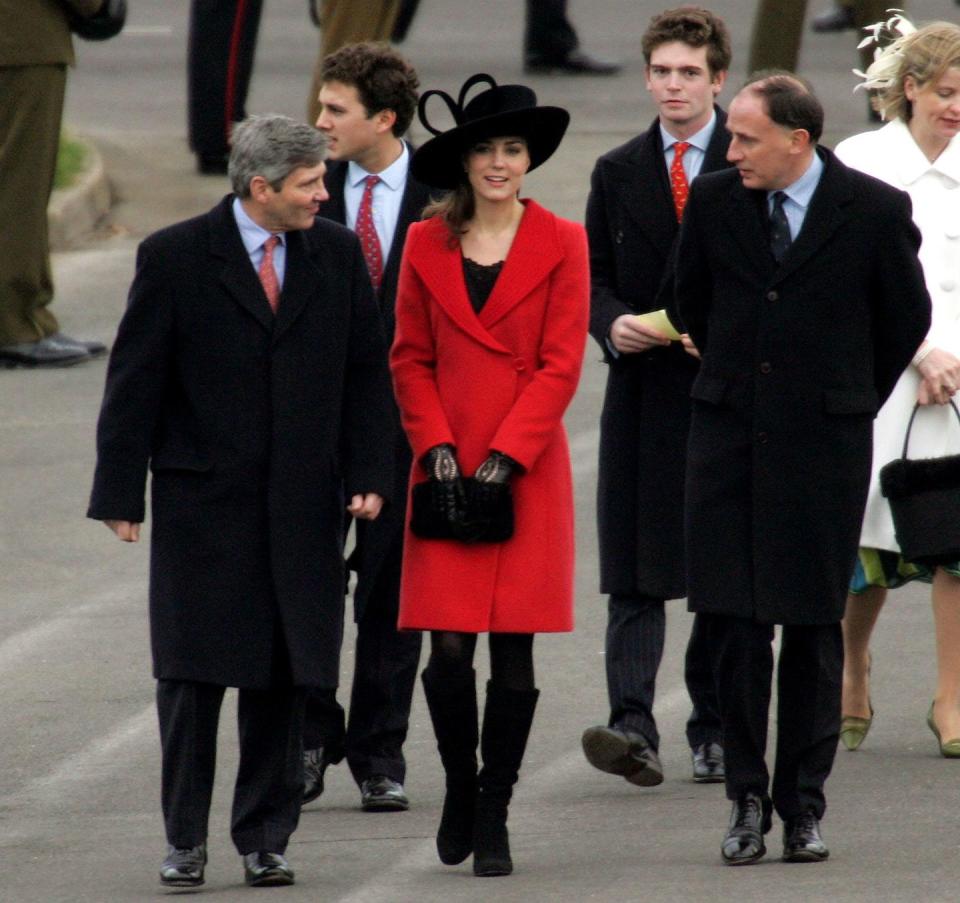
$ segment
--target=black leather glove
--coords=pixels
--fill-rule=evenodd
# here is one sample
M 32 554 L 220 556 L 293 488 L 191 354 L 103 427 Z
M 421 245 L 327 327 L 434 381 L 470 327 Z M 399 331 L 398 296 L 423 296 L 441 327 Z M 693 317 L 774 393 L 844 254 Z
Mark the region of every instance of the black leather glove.
M 439 482 L 452 482 L 458 480 L 460 476 L 460 472 L 456 457 L 456 452 L 454 446 L 447 444 L 441 444 L 429 449 L 421 459 L 421 464 L 427 473 L 430 479 Z
M 481 464 L 475 473 L 474 477 L 479 483 L 496 484 L 503 484 L 508 483 L 511 477 L 519 467 L 518 463 L 508 456 L 500 452 L 494 450 Z

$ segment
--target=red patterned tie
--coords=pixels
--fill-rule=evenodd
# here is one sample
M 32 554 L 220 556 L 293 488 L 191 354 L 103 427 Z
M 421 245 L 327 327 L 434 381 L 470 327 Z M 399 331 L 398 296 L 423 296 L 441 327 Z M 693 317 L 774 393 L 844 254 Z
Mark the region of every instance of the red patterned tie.
M 363 253 L 375 291 L 379 289 L 383 271 L 383 262 L 381 245 L 373 221 L 373 194 L 374 186 L 381 181 L 378 175 L 368 175 L 365 179 L 365 187 L 358 212 L 356 223 L 356 232 L 361 242 Z
M 263 243 L 264 253 L 258 272 L 260 281 L 272 311 L 276 313 L 280 297 L 280 289 L 279 282 L 274 265 L 274 249 L 280 240 L 278 236 L 272 235 Z
M 674 144 L 674 157 L 670 169 L 670 183 L 678 222 L 682 220 L 683 212 L 687 200 L 689 188 L 685 172 L 682 163 L 683 156 L 690 146 L 688 142 L 679 141 Z

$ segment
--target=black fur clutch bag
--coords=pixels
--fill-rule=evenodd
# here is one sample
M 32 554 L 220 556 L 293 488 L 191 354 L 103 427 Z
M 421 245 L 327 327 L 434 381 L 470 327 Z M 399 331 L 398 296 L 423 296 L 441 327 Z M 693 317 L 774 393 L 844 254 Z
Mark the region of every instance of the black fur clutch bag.
M 960 455 L 951 455 L 934 458 L 911 459 L 907 457 L 910 435 L 914 420 L 920 408 L 919 404 L 914 408 L 908 424 L 901 458 L 886 464 L 880 471 L 881 493 L 889 500 L 898 544 L 905 560 L 930 567 L 960 562 Z M 951 399 L 951 405 L 960 423 L 960 411 Z
M 505 541 L 513 535 L 514 523 L 512 492 L 509 484 L 482 483 L 472 478 L 463 478 L 453 482 L 426 481 L 414 485 L 412 490 L 410 529 L 417 537 L 429 539 L 447 539 L 470 543 Z

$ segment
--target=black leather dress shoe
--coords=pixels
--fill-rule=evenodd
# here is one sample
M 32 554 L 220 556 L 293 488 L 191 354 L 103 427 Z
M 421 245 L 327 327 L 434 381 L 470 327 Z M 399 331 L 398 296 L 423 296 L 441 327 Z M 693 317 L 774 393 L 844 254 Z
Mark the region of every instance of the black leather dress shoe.
M 729 865 L 745 865 L 758 861 L 766 852 L 763 836 L 770 831 L 772 822 L 771 815 L 772 807 L 769 799 L 753 793 L 747 793 L 734 802 L 728 829 L 722 844 L 721 853 L 724 862 Z
M 159 874 L 161 884 L 174 887 L 193 887 L 202 885 L 204 881 L 204 868 L 207 861 L 207 856 L 205 843 L 193 848 L 177 848 L 173 846 L 168 846 L 167 855 L 160 868 Z
M 75 339 L 60 332 L 57 332 L 48 337 L 48 338 L 68 347 L 71 346 L 77 346 L 85 350 L 92 357 L 99 357 L 105 354 L 107 350 L 107 346 L 103 343 L 96 341 Z
M 323 793 L 324 787 L 324 773 L 330 763 L 325 756 L 323 746 L 315 749 L 304 750 L 304 790 L 301 802 L 302 806 L 313 801 Z
M 837 32 L 854 29 L 856 26 L 853 6 L 839 5 L 814 17 L 810 26 L 814 32 L 821 33 Z
M 246 884 L 255 887 L 286 886 L 294 884 L 294 872 L 286 860 L 281 854 L 263 851 L 260 851 L 243 855 L 243 860 Z
M 375 775 L 361 782 L 361 805 L 364 812 L 385 812 L 406 811 L 409 807 L 409 800 L 401 783 L 382 775 Z
M 60 333 L 56 333 L 36 341 L 11 344 L 0 346 L 0 362 L 7 367 L 60 367 L 69 366 L 93 359 L 91 353 L 85 345 Z
M 617 63 L 598 59 L 577 49 L 562 57 L 546 57 L 535 54 L 528 55 L 525 60 L 524 67 L 525 72 L 545 74 L 558 73 L 567 74 L 602 75 L 612 75 L 618 73 L 622 67 Z
M 725 778 L 725 771 L 722 746 L 715 742 L 708 742 L 692 748 L 693 780 L 699 783 L 722 783 Z
M 600 725 L 586 729 L 582 736 L 582 748 L 589 763 L 601 771 L 622 776 L 637 786 L 655 786 L 663 782 L 663 770 L 657 753 L 642 734 L 635 732 Z
M 819 820 L 814 814 L 808 812 L 784 823 L 783 861 L 802 863 L 823 861 L 829 857 L 829 851 L 820 834 Z

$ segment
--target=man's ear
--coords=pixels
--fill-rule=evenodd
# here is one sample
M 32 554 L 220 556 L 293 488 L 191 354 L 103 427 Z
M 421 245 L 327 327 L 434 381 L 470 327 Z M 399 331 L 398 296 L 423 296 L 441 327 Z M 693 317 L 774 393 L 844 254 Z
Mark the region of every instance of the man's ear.
M 376 125 L 377 131 L 381 133 L 392 130 L 397 118 L 396 111 L 389 109 L 385 109 L 374 114 L 374 118 Z
M 255 175 L 250 182 L 250 195 L 253 200 L 259 203 L 266 203 L 272 190 L 267 180 L 262 175 Z
M 715 97 L 721 92 L 725 84 L 728 74 L 726 70 L 722 70 L 713 74 L 712 81 L 713 92 Z

